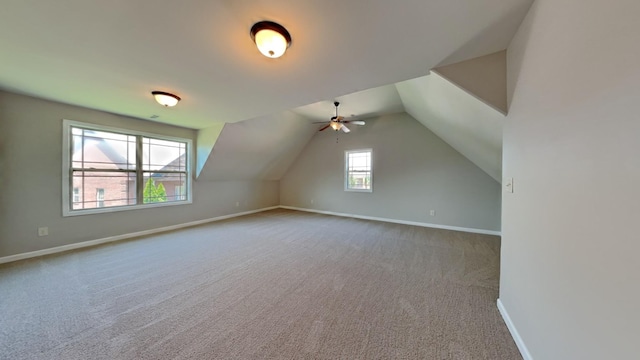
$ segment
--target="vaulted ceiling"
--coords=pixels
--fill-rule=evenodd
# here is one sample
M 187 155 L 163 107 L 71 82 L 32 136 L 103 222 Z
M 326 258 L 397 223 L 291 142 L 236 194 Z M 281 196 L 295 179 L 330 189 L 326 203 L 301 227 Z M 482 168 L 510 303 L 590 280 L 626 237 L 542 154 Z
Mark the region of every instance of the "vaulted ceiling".
M 226 167 L 228 161 L 210 156 L 219 153 L 229 158 L 242 153 L 259 153 L 276 142 L 279 148 L 256 160 L 261 164 L 254 172 L 236 174 L 242 178 L 277 178 L 289 160 L 313 134 L 307 125 L 310 120 L 333 115 L 332 101 L 348 96 L 340 110 L 343 114 L 363 117 L 405 110 L 428 127 L 434 127 L 432 118 L 464 117 L 464 110 L 452 115 L 423 106 L 427 102 L 438 102 L 412 81 L 427 76 L 430 70 L 500 51 L 506 48 L 533 0 L 376 0 L 344 1 L 322 0 L 296 1 L 260 0 L 251 1 L 217 0 L 124 0 L 98 1 L 72 0 L 10 0 L 4 2 L 0 14 L 0 88 L 6 90 L 119 114 L 155 121 L 196 129 L 219 139 L 209 139 L 212 147 L 199 149 L 199 173 L 205 178 L 218 179 L 207 167 Z M 261 20 L 277 21 L 288 29 L 293 39 L 291 47 L 283 57 L 269 60 L 258 52 L 249 35 L 250 26 Z M 164 108 L 155 103 L 150 93 L 154 89 L 179 94 L 183 99 L 176 108 Z M 261 127 L 283 126 L 287 128 L 280 136 L 262 137 Z M 456 136 L 449 131 L 431 129 L 451 144 Z M 479 165 L 495 177 L 490 165 Z M 467 92 L 475 91 L 456 84 Z

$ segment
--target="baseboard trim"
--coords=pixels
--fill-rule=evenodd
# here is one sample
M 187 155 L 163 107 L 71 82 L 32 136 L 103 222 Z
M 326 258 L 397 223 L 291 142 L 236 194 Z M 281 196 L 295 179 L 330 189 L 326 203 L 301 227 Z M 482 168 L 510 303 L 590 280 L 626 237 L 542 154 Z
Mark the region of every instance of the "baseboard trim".
M 469 228 L 436 224 L 401 220 L 369 216 L 353 214 L 335 212 L 289 206 L 281 205 L 278 208 L 293 210 L 317 213 L 328 215 L 347 217 L 362 219 L 409 225 L 441 229 L 458 231 L 481 234 L 501 236 L 501 232 L 482 229 Z
M 507 326 L 524 360 L 533 360 L 533 359 L 520 335 L 512 321 L 507 311 L 499 298 L 497 301 L 497 306 L 501 315 Z
M 174 225 L 158 228 L 86 241 L 45 249 L 24 253 L 0 257 L 0 264 L 6 263 L 63 252 L 113 242 L 170 231 L 227 219 L 276 209 L 280 208 L 284 209 L 317 213 L 329 215 L 354 218 L 417 226 L 450 230 L 482 234 L 500 236 L 501 232 L 481 229 L 468 228 L 435 224 L 368 216 L 311 209 L 280 205 L 226 215 Z
M 0 257 L 0 264 L 47 255 L 68 251 L 82 248 L 94 246 L 106 243 L 119 241 L 137 237 L 150 235 L 199 225 L 247 215 L 270 210 L 278 209 L 279 206 L 258 209 L 225 215 L 216 217 L 179 224 L 158 228 L 130 233 L 75 243 L 56 247 L 2 257 Z

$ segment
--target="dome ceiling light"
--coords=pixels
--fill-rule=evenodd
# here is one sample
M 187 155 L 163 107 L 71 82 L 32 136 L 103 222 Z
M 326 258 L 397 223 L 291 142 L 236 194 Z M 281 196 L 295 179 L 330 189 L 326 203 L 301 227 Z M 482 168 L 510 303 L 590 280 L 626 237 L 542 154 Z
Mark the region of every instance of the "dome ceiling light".
M 152 91 L 152 94 L 157 102 L 162 105 L 166 107 L 172 107 L 176 105 L 182 99 L 178 96 L 167 92 L 159 91 Z
M 253 25 L 250 32 L 251 37 L 262 54 L 267 57 L 272 58 L 277 58 L 283 55 L 287 49 L 291 44 L 291 37 L 288 31 L 282 26 L 274 22 L 268 21 L 261 21 Z

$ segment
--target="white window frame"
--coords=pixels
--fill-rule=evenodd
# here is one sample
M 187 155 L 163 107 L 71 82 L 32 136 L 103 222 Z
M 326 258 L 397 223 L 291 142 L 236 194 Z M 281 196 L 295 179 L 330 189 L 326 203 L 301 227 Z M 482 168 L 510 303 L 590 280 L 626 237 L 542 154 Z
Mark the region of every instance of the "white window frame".
M 368 148 L 369 149 L 363 149 L 347 150 L 345 151 L 344 172 L 344 191 L 353 192 L 373 193 L 373 153 L 372 149 Z M 349 154 L 354 153 L 360 153 L 363 152 L 369 152 L 370 162 L 369 166 L 370 178 L 370 189 L 360 189 L 350 188 L 348 180 L 349 178 Z
M 180 138 L 119 128 L 63 119 L 63 136 L 62 159 L 62 212 L 64 217 L 92 214 L 116 212 L 147 208 L 151 208 L 192 204 L 192 165 L 193 143 L 191 139 Z M 135 136 L 139 135 L 146 137 L 163 140 L 182 142 L 186 143 L 187 173 L 185 186 L 186 186 L 185 200 L 120 206 L 85 209 L 72 209 L 73 202 L 71 197 L 73 193 L 73 185 L 70 173 L 72 151 L 71 146 L 72 141 L 71 130 L 74 126 L 93 130 L 111 132 Z

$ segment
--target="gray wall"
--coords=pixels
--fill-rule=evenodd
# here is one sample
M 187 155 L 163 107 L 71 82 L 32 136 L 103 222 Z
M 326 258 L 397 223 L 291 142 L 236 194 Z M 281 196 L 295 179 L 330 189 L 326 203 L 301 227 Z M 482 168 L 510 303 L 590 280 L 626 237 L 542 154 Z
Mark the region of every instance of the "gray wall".
M 366 119 L 366 126 L 350 126 L 352 132 L 348 134 L 334 132 L 329 129 L 315 135 L 280 182 L 280 200 L 282 205 L 392 219 L 496 231 L 500 231 L 500 184 L 452 148 L 407 113 L 399 113 L 378 118 Z M 344 150 L 373 148 L 373 193 L 344 192 Z M 436 210 L 436 217 L 428 216 L 431 209 Z M 340 138 L 336 144 L 336 133 Z
M 514 194 L 503 193 L 503 227 L 500 299 L 534 359 L 637 359 L 640 317 L 640 236 L 635 226 L 640 219 L 640 65 L 640 21 L 640 2 L 633 0 L 606 1 L 558 0 L 537 0 L 508 49 L 510 108 L 504 133 L 504 177 L 514 177 Z
M 279 190 L 277 181 L 243 181 L 193 182 L 193 204 L 63 218 L 61 201 L 62 143 L 62 118 L 160 134 L 190 138 L 195 141 L 195 131 L 106 113 L 0 91 L 0 190 L 0 257 L 85 241 L 177 224 L 255 209 L 279 205 Z M 49 236 L 38 238 L 36 229 L 41 226 L 49 226 Z

